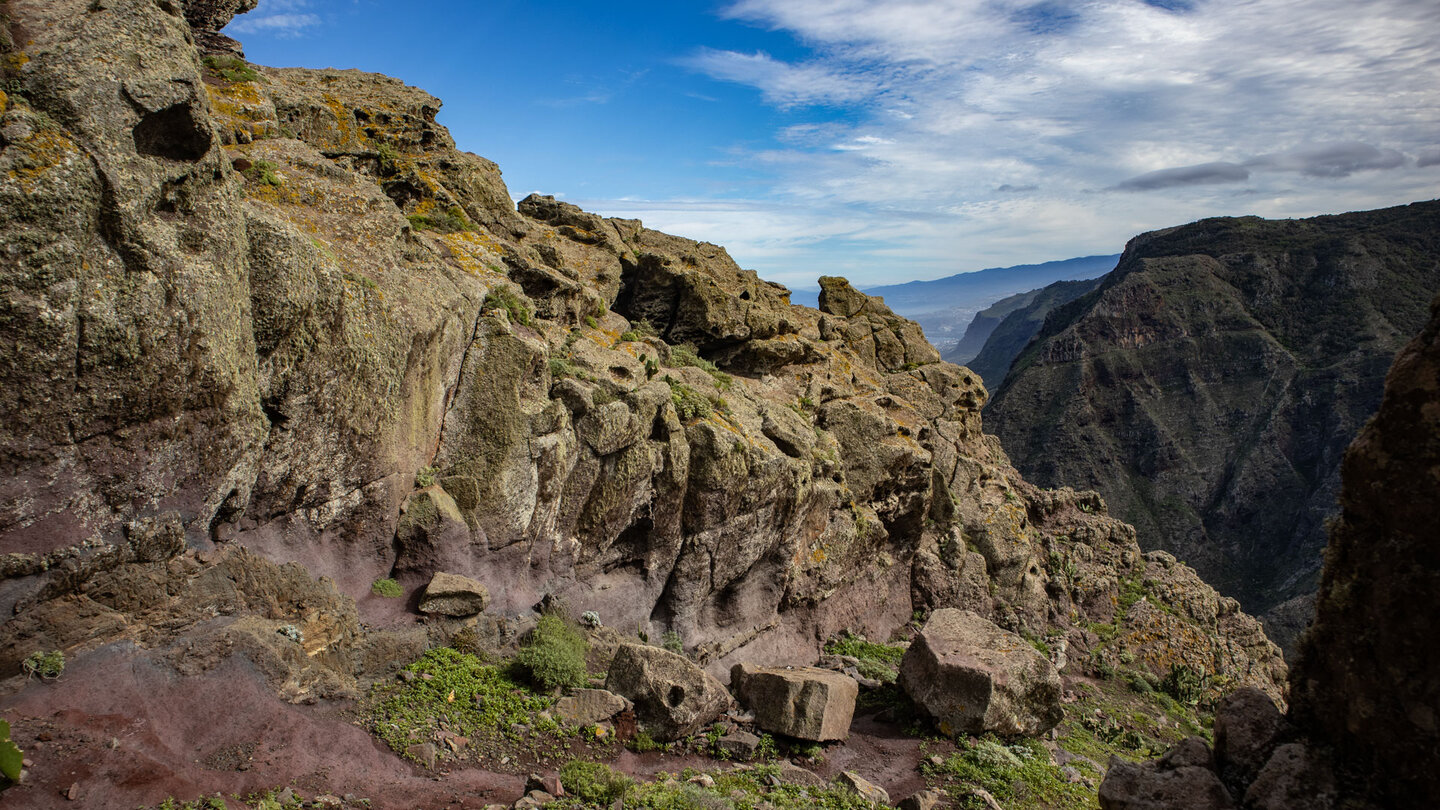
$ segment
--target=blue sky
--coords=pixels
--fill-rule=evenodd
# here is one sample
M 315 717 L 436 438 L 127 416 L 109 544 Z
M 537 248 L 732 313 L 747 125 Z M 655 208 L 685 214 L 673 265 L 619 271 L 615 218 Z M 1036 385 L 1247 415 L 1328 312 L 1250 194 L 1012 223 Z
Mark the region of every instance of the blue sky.
M 818 274 L 840 274 L 866 286 L 942 276 L 968 270 L 1115 252 L 1135 233 L 1217 215 L 1303 216 L 1385 206 L 1440 197 L 1440 5 L 1432 0 L 762 0 L 629 2 L 264 0 L 228 27 L 255 63 L 277 66 L 360 68 L 393 75 L 444 100 L 441 117 L 461 147 L 499 162 L 513 197 L 547 192 L 602 214 L 641 218 L 650 227 L 725 245 L 741 265 L 795 287 L 812 286 Z

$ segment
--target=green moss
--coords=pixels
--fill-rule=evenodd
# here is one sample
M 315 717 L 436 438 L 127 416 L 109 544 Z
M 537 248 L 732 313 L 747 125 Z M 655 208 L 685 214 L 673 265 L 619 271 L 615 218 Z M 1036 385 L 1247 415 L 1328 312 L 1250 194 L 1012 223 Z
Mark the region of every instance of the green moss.
M 567 686 L 585 686 L 587 679 L 585 663 L 588 646 L 583 635 L 562 616 L 555 614 L 543 615 L 516 657 L 516 663 L 538 685 L 547 690 Z
M 828 654 L 849 656 L 858 659 L 860 663 L 857 667 L 862 675 L 886 683 L 894 683 L 898 675 L 898 669 L 905 652 L 905 648 L 869 642 L 864 637 L 846 633 L 827 642 L 823 649 Z
M 279 165 L 272 161 L 260 159 L 252 162 L 251 166 L 242 173 L 247 179 L 266 185 L 278 187 L 284 185 L 284 179 L 279 173 Z
M 393 579 L 389 578 L 378 579 L 372 583 L 371 592 L 378 596 L 386 598 L 397 598 L 403 596 L 403 590 L 399 584 Z

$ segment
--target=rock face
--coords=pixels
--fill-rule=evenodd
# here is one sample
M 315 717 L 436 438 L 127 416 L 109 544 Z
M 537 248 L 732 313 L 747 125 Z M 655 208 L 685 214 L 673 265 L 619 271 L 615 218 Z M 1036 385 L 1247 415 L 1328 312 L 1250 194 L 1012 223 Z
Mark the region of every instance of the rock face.
M 1430 640 L 1434 630 L 1432 603 L 1440 585 L 1440 507 L 1435 488 L 1440 479 L 1440 322 L 1440 299 L 1435 299 L 1428 326 L 1394 359 L 1379 412 L 1346 453 L 1340 515 L 1332 530 L 1315 622 L 1303 643 L 1300 661 L 1290 682 L 1295 704 L 1290 719 L 1312 738 L 1331 744 L 1343 773 L 1361 775 L 1379 805 L 1420 806 L 1440 796 L 1440 775 L 1433 766 L 1440 747 L 1440 676 L 1440 652 Z
M 1222 701 L 1215 718 L 1216 763 L 1231 796 L 1243 797 L 1245 808 L 1386 808 L 1431 806 L 1440 794 L 1440 779 L 1433 767 L 1440 740 L 1433 714 L 1440 698 L 1440 656 L 1429 642 L 1433 621 L 1428 605 L 1440 583 L 1440 543 L 1434 530 L 1440 518 L 1434 487 L 1440 480 L 1440 309 L 1440 298 L 1433 300 L 1429 324 L 1399 353 L 1388 376 L 1380 410 L 1345 453 L 1340 517 L 1332 526 L 1315 621 L 1303 639 L 1300 660 L 1291 676 L 1292 707 L 1283 718 L 1267 696 L 1244 688 Z M 1161 763 L 1112 768 L 1099 791 L 1103 807 L 1137 807 L 1159 789 L 1153 775 L 1165 769 Z
M 1146 763 L 1129 763 L 1113 757 L 1099 791 L 1099 800 L 1102 810 L 1231 810 L 1238 806 L 1214 772 L 1209 750 L 1202 739 L 1190 738 L 1177 745 L 1158 761 Z
M 810 667 L 757 667 L 742 663 L 731 669 L 731 685 L 741 703 L 755 715 L 755 722 L 764 730 L 812 741 L 831 741 L 847 739 L 858 693 L 858 684 L 850 676 L 827 670 Z
M 956 351 L 971 353 L 962 361 L 958 357 L 953 361 L 962 363 L 980 375 L 990 389 L 998 389 L 1015 359 L 1040 330 L 1051 311 L 1096 289 L 1103 278 L 1075 281 L 1061 281 L 1005 299 L 977 314 Z M 977 334 L 972 340 L 972 331 Z
M 614 626 L 678 634 L 701 666 L 719 674 L 736 662 L 808 664 L 816 641 L 846 629 L 884 639 L 919 611 L 963 606 L 1007 629 L 1064 640 L 1071 667 L 1100 666 L 1126 650 L 1159 675 L 1181 659 L 1278 696 L 1285 669 L 1257 625 L 1175 563 L 1142 558 L 1134 535 L 1094 494 L 1040 490 L 1021 479 L 979 420 L 987 392 L 973 372 L 941 361 L 913 323 L 833 277 L 819 309 L 790 306 L 786 290 L 738 267 L 721 247 L 682 239 L 536 195 L 514 204 L 495 164 L 459 150 L 436 118 L 441 101 L 398 80 L 357 71 L 206 67 L 194 42 L 246 3 L 155 3 L 148 0 L 14 0 L 0 32 L 6 75 L 0 103 L 0 249 L 0 322 L 0 676 L 16 674 L 25 655 L 58 648 L 77 661 L 104 644 L 131 644 L 133 655 L 192 665 L 182 652 L 194 641 L 263 659 L 266 684 L 291 699 L 344 693 L 434 642 L 399 602 L 369 596 L 374 580 L 391 576 L 415 594 L 439 572 L 473 579 L 490 594 L 487 634 L 549 594 Z M 303 605 L 246 580 L 230 596 L 210 557 L 279 569 Z M 1089 626 L 1114 622 L 1114 639 L 1102 641 Z M 245 642 L 226 647 L 212 635 L 222 629 Z M 274 632 L 293 623 L 303 645 Z M 210 603 L 232 612 L 198 620 Z
M 730 705 L 731 697 L 721 683 L 680 655 L 658 648 L 627 643 L 620 647 L 611 664 L 606 681 L 606 689 L 634 702 L 637 721 L 657 741 L 672 741 L 698 732 L 715 720 Z
M 1060 679 L 1053 665 L 1022 638 L 969 611 L 946 609 L 935 612 L 908 648 L 900 666 L 899 684 L 916 703 L 933 718 L 945 734 L 978 734 L 992 732 L 1008 736 L 1043 733 L 1063 720 Z
M 1440 287 L 1440 201 L 1396 208 L 1303 220 L 1215 219 L 1136 237 L 1098 291 L 1054 311 L 1034 343 L 1025 350 L 985 413 L 987 422 L 1026 477 L 1042 485 L 1092 488 L 1100 491 L 1116 514 L 1136 526 L 1143 546 L 1163 549 L 1194 565 L 1204 579 L 1257 615 L 1315 591 L 1326 518 L 1333 514 L 1343 450 L 1379 404 L 1384 374 L 1396 352 L 1426 321 L 1425 305 Z M 1273 628 L 1294 633 L 1283 608 Z

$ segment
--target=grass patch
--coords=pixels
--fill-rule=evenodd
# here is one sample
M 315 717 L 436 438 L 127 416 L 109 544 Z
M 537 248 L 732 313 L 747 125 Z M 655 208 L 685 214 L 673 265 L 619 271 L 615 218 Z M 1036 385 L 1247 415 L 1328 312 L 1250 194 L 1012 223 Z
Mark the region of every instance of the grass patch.
M 722 371 L 712 362 L 698 355 L 697 351 L 692 345 L 682 344 L 671 348 L 669 360 L 671 366 L 684 367 L 688 366 L 699 368 L 712 376 L 719 390 L 724 391 L 729 390 L 733 383 L 733 378 L 728 374 Z
M 777 781 L 780 769 L 772 765 L 758 765 L 708 773 L 715 783 L 710 788 L 688 781 L 700 773 L 689 769 L 676 774 L 659 773 L 652 782 L 630 783 L 618 797 L 626 809 L 661 810 L 805 810 L 878 810 L 879 806 L 838 785 L 807 787 Z M 546 806 L 560 810 L 601 810 L 613 806 L 614 798 L 607 802 L 595 798 L 612 796 L 619 783 L 591 763 L 585 763 L 585 768 L 575 771 L 587 793 L 564 797 Z M 562 768 L 561 778 L 568 792 L 572 790 Z
M 651 323 L 645 318 L 631 324 L 631 327 L 620 335 L 620 340 L 626 342 L 640 341 L 648 337 L 653 337 L 658 335 L 657 331 Z
M 250 166 L 242 173 L 246 178 L 264 185 L 278 187 L 284 185 L 284 178 L 279 173 L 279 165 L 272 161 L 262 159 L 253 161 Z
M 958 807 L 983 809 L 984 805 L 968 797 L 966 788 L 972 785 L 984 788 L 1009 810 L 1022 810 L 1030 808 L 1049 808 L 1075 810 L 1099 807 L 1095 791 L 1082 784 L 1068 782 L 1060 768 L 1050 762 L 1049 754 L 1039 740 L 1029 739 L 1009 745 L 988 736 L 974 741 L 961 741 L 959 749 L 938 766 L 925 766 L 928 774 L 947 781 Z
M 857 668 L 863 676 L 887 683 L 894 683 L 898 675 L 898 669 L 905 652 L 905 648 L 870 642 L 863 637 L 847 632 L 825 643 L 824 650 L 828 654 L 854 657 L 860 662 Z
M 415 676 L 409 680 L 375 687 L 363 708 L 363 724 L 397 753 L 416 761 L 407 751 L 414 744 L 431 741 L 439 729 L 469 737 L 473 748 L 488 742 L 501 744 L 512 749 L 524 738 L 521 729 L 533 729 L 554 738 L 563 734 L 558 723 L 538 716 L 553 706 L 553 697 L 533 693 L 501 667 L 484 664 L 474 656 L 445 647 L 429 651 L 405 670 Z

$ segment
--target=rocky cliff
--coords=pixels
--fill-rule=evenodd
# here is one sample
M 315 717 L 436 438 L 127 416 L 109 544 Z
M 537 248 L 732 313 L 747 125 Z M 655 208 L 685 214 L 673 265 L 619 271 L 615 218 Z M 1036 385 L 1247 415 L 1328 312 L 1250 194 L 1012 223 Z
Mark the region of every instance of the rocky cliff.
M 1292 709 L 1283 717 L 1264 697 L 1244 689 L 1224 701 L 1216 715 L 1213 758 L 1201 740 L 1187 740 L 1156 763 L 1113 767 L 1099 793 L 1103 808 L 1246 808 L 1266 810 L 1293 808 L 1404 808 L 1432 806 L 1440 792 L 1440 780 L 1432 766 L 1440 755 L 1435 709 L 1440 703 L 1440 657 L 1428 639 L 1434 628 L 1433 596 L 1440 584 L 1440 552 L 1434 527 L 1440 522 L 1435 493 L 1440 474 L 1440 300 L 1432 302 L 1430 322 L 1400 353 L 1387 377 L 1380 410 L 1345 453 L 1340 515 L 1331 525 L 1315 620 L 1302 639 L 1300 659 L 1291 674 Z
M 998 389 L 1014 360 L 1040 330 L 1051 311 L 1095 289 L 1103 279 L 1061 281 L 1002 300 L 976 315 L 955 352 L 954 362 L 964 364 L 980 375 L 991 389 Z
M 915 325 L 838 279 L 823 279 L 819 310 L 789 305 L 787 290 L 738 267 L 723 250 L 535 195 L 514 205 L 494 163 L 459 150 L 435 118 L 441 102 L 392 78 L 358 72 L 248 66 L 215 31 L 246 3 L 14 0 L 5 5 L 5 91 L 0 132 L 0 243 L 12 260 L 0 269 L 0 394 L 6 419 L 0 425 L 1 673 L 13 676 L 35 651 L 154 660 L 190 675 L 214 670 L 238 652 L 270 689 L 293 701 L 345 696 L 456 630 L 445 622 L 415 623 L 420 590 L 437 571 L 467 575 L 487 585 L 493 601 L 481 630 L 503 637 L 547 594 L 627 632 L 678 634 L 689 654 L 718 674 L 736 660 L 808 663 L 828 636 L 845 628 L 884 638 L 921 610 L 962 606 L 1039 639 L 1075 669 L 1133 663 L 1162 675 L 1181 665 L 1208 674 L 1211 693 L 1240 682 L 1279 696 L 1285 667 L 1256 622 L 1167 555 L 1141 555 L 1133 529 L 1108 516 L 1094 493 L 1040 490 L 1021 479 L 979 421 L 986 390 L 970 371 L 941 361 Z M 371 594 L 373 581 L 393 577 L 407 594 L 404 603 Z
M 1379 404 L 1382 379 L 1397 349 L 1424 323 L 1426 303 L 1440 286 L 1440 202 L 1375 211 L 1276 223 L 1253 218 L 1207 220 L 1134 238 L 1117 268 L 1098 290 L 1052 313 L 1035 342 L 1023 352 L 986 412 L 987 427 L 995 431 L 1021 471 L 1040 484 L 1092 487 L 1103 493 L 1116 514 L 1136 525 L 1143 542 L 1170 550 L 1251 611 L 1270 613 L 1272 634 L 1291 640 L 1303 625 L 1318 578 L 1325 520 L 1334 513 L 1343 450 Z

